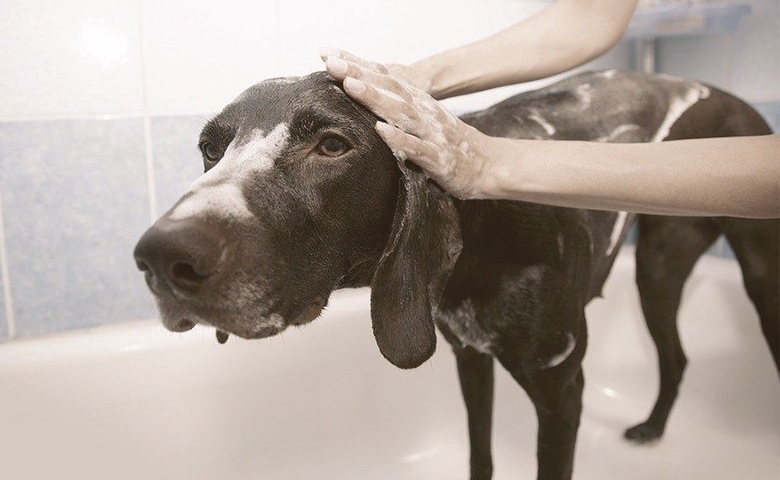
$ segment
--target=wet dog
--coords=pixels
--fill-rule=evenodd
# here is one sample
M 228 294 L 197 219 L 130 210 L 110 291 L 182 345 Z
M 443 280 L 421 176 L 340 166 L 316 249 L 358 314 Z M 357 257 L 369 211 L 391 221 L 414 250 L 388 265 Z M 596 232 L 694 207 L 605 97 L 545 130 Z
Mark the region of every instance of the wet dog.
M 215 327 L 222 342 L 229 333 L 245 338 L 263 338 L 316 319 L 334 289 L 371 285 L 371 322 L 380 353 L 402 369 L 419 366 L 435 352 L 437 327 L 454 350 L 467 411 L 471 446 L 471 479 L 492 477 L 491 434 L 494 359 L 498 361 L 528 393 L 538 413 L 538 479 L 569 479 L 572 473 L 583 386 L 582 360 L 588 339 L 583 307 L 598 295 L 634 216 L 623 212 L 599 212 L 506 201 L 462 201 L 451 198 L 415 168 L 397 159 L 374 132 L 375 117 L 351 101 L 334 81 L 321 72 L 305 77 L 266 80 L 248 89 L 203 128 L 199 143 L 206 172 L 177 203 L 142 236 L 135 250 L 136 261 L 156 299 L 165 327 L 184 332 L 198 323 Z M 538 91 L 519 95 L 462 119 L 491 136 L 524 138 L 635 142 L 770 133 L 760 116 L 737 98 L 694 81 L 611 71 L 579 75 Z M 637 255 L 637 279 L 648 325 L 658 348 L 662 378 L 661 395 L 648 421 L 626 432 L 632 440 L 647 441 L 661 436 L 686 362 L 676 330 L 676 314 L 683 284 L 696 260 L 720 234 L 726 234 L 742 266 L 746 286 L 756 306 L 774 357 L 778 361 L 778 221 L 640 216 Z

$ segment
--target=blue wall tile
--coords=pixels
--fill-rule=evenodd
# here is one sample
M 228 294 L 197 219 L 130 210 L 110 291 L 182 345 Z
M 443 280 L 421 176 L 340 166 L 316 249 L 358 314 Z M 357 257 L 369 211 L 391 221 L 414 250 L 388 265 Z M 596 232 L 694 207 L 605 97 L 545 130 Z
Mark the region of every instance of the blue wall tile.
M 0 342 L 7 340 L 10 334 L 8 330 L 8 318 L 5 313 L 5 285 L 3 285 L 3 278 L 0 274 Z M 0 185 L 0 212 L 2 212 L 3 198 L 3 192 L 2 185 Z M 3 228 L 1 224 L 0 227 L 0 235 L 2 235 Z M 0 222 L 4 221 L 0 213 Z M 0 171 L 0 178 L 2 178 L 2 171 Z M 0 270 L 4 266 L 0 263 Z M 0 243 L 5 239 L 0 238 Z
M 152 139 L 156 187 L 158 216 L 164 213 L 187 191 L 189 187 L 203 172 L 203 166 L 202 159 L 197 147 L 200 131 L 208 120 L 206 116 L 167 116 L 151 118 Z
M 3 206 L 7 249 L 17 334 L 21 337 L 154 316 L 153 304 L 140 274 L 136 271 L 132 255 L 134 243 L 148 224 L 149 217 L 143 123 L 140 118 L 125 119 L 48 121 L 0 123 L 0 189 L 3 193 Z
M 0 275 L 0 341 L 7 340 L 9 335 L 8 328 L 7 320 L 5 313 L 5 294 L 3 282 Z
M 780 101 L 776 102 L 760 103 L 753 105 L 762 115 L 772 128 L 775 133 L 780 133 Z

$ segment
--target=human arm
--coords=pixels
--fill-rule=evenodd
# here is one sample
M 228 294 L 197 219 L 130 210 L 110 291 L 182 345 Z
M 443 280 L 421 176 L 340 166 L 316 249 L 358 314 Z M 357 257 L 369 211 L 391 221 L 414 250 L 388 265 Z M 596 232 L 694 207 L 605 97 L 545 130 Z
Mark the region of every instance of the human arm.
M 556 141 L 549 142 L 512 140 L 484 137 L 480 155 L 487 164 L 481 195 L 485 198 L 500 198 L 529 201 L 560 206 L 606 210 L 617 210 L 660 215 L 701 216 L 725 216 L 755 218 L 780 218 L 780 134 L 760 136 L 683 140 L 645 144 L 611 144 L 588 142 Z
M 377 131 L 396 154 L 409 158 L 419 165 L 447 191 L 461 198 L 496 198 L 536 202 L 568 207 L 631 211 L 636 213 L 752 217 L 780 217 L 780 135 L 675 141 L 658 144 L 605 144 L 589 142 L 514 140 L 487 136 L 459 120 L 426 93 L 407 84 L 390 75 L 358 63 L 332 58 L 325 65 L 333 76 L 344 81 L 345 91 L 356 100 L 367 105 L 388 123 L 377 123 Z
M 639 0 L 560 0 L 535 14 L 486 38 L 427 57 L 408 66 L 398 65 L 389 66 L 391 71 L 413 85 L 440 99 L 543 78 L 566 71 L 583 64 L 599 56 L 615 44 L 625 31 Z

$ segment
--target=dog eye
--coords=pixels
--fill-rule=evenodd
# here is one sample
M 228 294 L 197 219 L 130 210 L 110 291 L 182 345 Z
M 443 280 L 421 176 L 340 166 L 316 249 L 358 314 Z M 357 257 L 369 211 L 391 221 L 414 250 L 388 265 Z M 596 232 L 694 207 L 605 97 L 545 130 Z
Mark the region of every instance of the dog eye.
M 342 139 L 336 136 L 328 136 L 321 141 L 317 147 L 318 153 L 325 156 L 336 157 L 344 154 L 350 149 L 349 145 Z
M 200 147 L 201 151 L 206 158 L 210 161 L 214 162 L 218 161 L 221 157 L 221 153 L 217 147 L 213 143 L 207 142 L 203 142 Z

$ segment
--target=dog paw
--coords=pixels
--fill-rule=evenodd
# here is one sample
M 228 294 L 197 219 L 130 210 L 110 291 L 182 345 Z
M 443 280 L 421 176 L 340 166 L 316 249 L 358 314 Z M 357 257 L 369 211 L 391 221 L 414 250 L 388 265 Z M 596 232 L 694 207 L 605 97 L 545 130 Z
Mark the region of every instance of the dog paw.
M 628 440 L 637 444 L 646 444 L 659 440 L 663 434 L 663 428 L 648 422 L 640 424 L 626 430 L 624 437 Z

